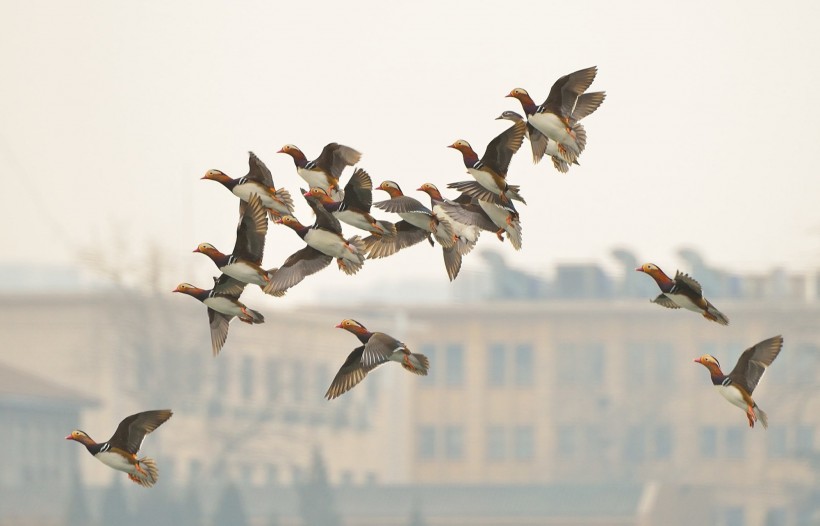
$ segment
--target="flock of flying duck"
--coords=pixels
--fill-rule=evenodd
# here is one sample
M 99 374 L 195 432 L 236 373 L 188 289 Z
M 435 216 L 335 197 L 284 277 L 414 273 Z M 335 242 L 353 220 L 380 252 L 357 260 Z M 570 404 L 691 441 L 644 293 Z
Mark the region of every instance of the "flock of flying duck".
M 367 172 L 356 166 L 363 154 L 350 147 L 330 142 L 312 162 L 296 146 L 286 145 L 277 152 L 292 156 L 297 173 L 309 187 L 301 192 L 316 216 L 311 227 L 294 218 L 294 202 L 288 190 L 275 187 L 270 169 L 251 151 L 248 175 L 235 179 L 218 170 L 209 170 L 202 179 L 216 180 L 239 199 L 239 217 L 234 248 L 229 255 L 204 242 L 193 251 L 207 255 L 221 272 L 210 290 L 183 283 L 173 290 L 196 298 L 207 306 L 213 354 L 218 354 L 227 338 L 229 324 L 233 317 L 250 324 L 264 323 L 264 315 L 238 301 L 246 285 L 257 285 L 267 294 L 280 297 L 307 277 L 328 267 L 334 258 L 339 269 L 347 275 L 357 274 L 367 259 L 384 258 L 424 241 L 441 246 L 446 272 L 452 282 L 458 275 L 463 257 L 474 248 L 482 231 L 492 232 L 503 242 L 505 233 L 514 249 L 521 250 L 522 238 L 520 218 L 513 201 L 526 204 L 518 186 L 507 183 L 508 167 L 513 156 L 528 138 L 534 164 L 549 156 L 556 170 L 565 174 L 584 151 L 588 137 L 580 121 L 594 112 L 605 99 L 605 92 L 587 92 L 598 71 L 595 66 L 562 76 L 553 85 L 545 102 L 537 106 L 526 90 L 517 87 L 506 96 L 519 99 L 525 116 L 506 110 L 497 119 L 512 121 L 512 125 L 489 142 L 481 159 L 467 141 L 459 140 L 448 146 L 459 151 L 472 180 L 450 183 L 447 187 L 460 193 L 455 199 L 445 199 L 433 183 L 424 183 L 417 189 L 430 197 L 430 208 L 405 193 L 395 181 L 384 181 L 374 189 L 385 191 L 389 199 L 373 202 L 373 183 Z M 150 488 L 158 478 L 154 460 L 136 457 L 144 437 L 172 416 L 171 410 L 152 410 L 125 417 L 110 440 L 99 444 L 77 429 L 65 438 L 84 444 L 89 452 L 106 465 L 124 472 L 136 483 Z M 324 396 L 332 400 L 356 386 L 373 368 L 393 360 L 414 374 L 426 375 L 430 365 L 426 356 L 412 352 L 404 343 L 382 332 L 370 332 L 355 320 L 346 319 L 336 326 L 354 334 L 362 344 L 348 355 Z M 772 337 L 746 350 L 730 374 L 724 375 L 716 358 L 706 354 L 694 360 L 708 368 L 713 384 L 727 400 L 745 411 L 751 428 L 758 420 L 767 428 L 767 417 L 751 397 L 753 390 L 782 347 L 782 336 Z M 673 280 L 654 264 L 648 263 L 636 269 L 653 277 L 662 292 L 652 302 L 671 309 L 686 308 L 724 326 L 730 320 L 704 298 L 700 283 L 679 271 Z M 277 267 L 264 269 L 262 261 L 269 220 L 291 228 L 306 244 Z M 368 237 L 343 235 L 341 222 L 366 232 Z M 396 222 L 371 215 L 372 207 L 401 218 Z M 351 166 L 354 170 L 343 188 L 339 185 L 344 170 Z

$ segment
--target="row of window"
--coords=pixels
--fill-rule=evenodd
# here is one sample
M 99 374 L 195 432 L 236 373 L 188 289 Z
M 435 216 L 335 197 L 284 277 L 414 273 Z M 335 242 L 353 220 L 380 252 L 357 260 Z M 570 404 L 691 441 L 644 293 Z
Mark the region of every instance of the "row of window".
M 262 359 L 246 355 L 239 362 L 237 375 L 231 376 L 231 368 L 222 366 L 215 369 L 215 390 L 218 395 L 224 395 L 236 380 L 240 395 L 247 400 L 252 399 L 260 388 L 269 401 L 280 400 L 284 397 L 294 401 L 303 401 L 309 394 L 307 389 L 323 393 L 332 377 L 332 371 L 324 364 L 312 366 L 300 361 L 275 358 Z M 532 387 L 536 381 L 536 352 L 532 343 L 514 343 L 491 342 L 482 350 L 485 367 L 484 384 L 491 388 L 518 387 Z M 550 376 L 554 375 L 556 384 L 560 386 L 580 385 L 599 386 L 604 384 L 608 356 L 602 343 L 583 343 L 559 342 L 556 346 Z M 674 384 L 676 367 L 679 360 L 670 342 L 628 342 L 625 346 L 625 357 L 629 370 L 628 382 L 633 386 Z M 466 379 L 466 349 L 461 343 L 450 343 L 442 346 L 427 344 L 421 346 L 418 351 L 428 356 L 432 365 L 427 376 L 419 380 L 422 386 L 463 387 Z M 820 352 L 816 346 L 801 343 L 796 350 L 778 360 L 779 373 L 766 378 L 776 384 L 787 380 L 791 383 L 813 382 L 820 362 Z M 721 345 L 705 343 L 697 350 L 702 354 L 713 354 L 724 364 L 724 369 L 729 370 L 744 349 L 742 342 Z M 192 369 L 192 381 L 198 385 L 187 387 L 193 392 L 200 387 L 201 373 Z M 195 358 L 189 366 L 194 369 L 203 367 Z
M 250 356 L 243 356 L 238 362 L 238 374 L 232 376 L 230 368 L 223 365 L 215 368 L 215 394 L 222 396 L 232 388 L 231 382 L 236 381 L 240 396 L 247 401 L 255 398 L 261 389 L 262 395 L 270 401 L 278 401 L 286 399 L 296 402 L 301 402 L 311 397 L 315 398 L 316 393 L 323 394 L 332 379 L 333 375 L 328 365 L 323 364 L 311 365 L 299 360 L 287 360 L 279 358 L 260 359 Z
M 670 425 L 646 426 L 629 426 L 620 440 L 604 433 L 599 426 L 567 426 L 556 427 L 556 452 L 562 459 L 569 459 L 579 456 L 589 457 L 590 451 L 602 451 L 611 446 L 618 448 L 623 459 L 633 462 L 670 459 L 676 446 L 674 431 Z M 483 444 L 484 457 L 486 461 L 527 460 L 535 457 L 535 434 L 533 426 L 489 426 L 485 428 Z M 466 437 L 463 425 L 437 426 L 424 425 L 417 428 L 417 457 L 423 460 L 460 460 L 464 458 Z M 746 439 L 748 432 L 745 427 L 735 426 L 720 428 L 705 425 L 698 430 L 698 451 L 702 458 L 744 458 L 746 454 Z M 773 425 L 767 434 L 767 456 L 774 458 L 806 454 L 813 450 L 814 427 L 798 426 L 794 428 Z
M 529 460 L 535 457 L 535 434 L 533 426 L 488 426 L 485 431 L 484 448 L 484 456 L 487 461 L 521 460 Z M 451 425 L 447 426 L 419 426 L 417 430 L 417 457 L 421 460 L 433 460 L 440 459 L 457 461 L 463 459 L 465 455 L 465 432 L 463 426 Z
M 535 384 L 535 352 L 532 343 L 509 344 L 491 341 L 484 350 L 485 377 L 483 382 L 489 387 L 529 387 Z M 565 342 L 557 344 L 555 356 L 556 385 L 600 385 L 604 383 L 607 360 L 604 345 L 600 343 L 576 343 Z M 636 385 L 668 383 L 673 382 L 675 356 L 670 344 L 629 343 L 627 347 L 627 357 L 630 367 L 630 382 Z M 454 387 L 463 386 L 465 378 L 465 350 L 463 345 L 454 343 L 439 347 L 429 344 L 421 346 L 419 351 L 426 355 L 435 366 L 430 369 L 428 376 L 422 380 L 422 385 Z

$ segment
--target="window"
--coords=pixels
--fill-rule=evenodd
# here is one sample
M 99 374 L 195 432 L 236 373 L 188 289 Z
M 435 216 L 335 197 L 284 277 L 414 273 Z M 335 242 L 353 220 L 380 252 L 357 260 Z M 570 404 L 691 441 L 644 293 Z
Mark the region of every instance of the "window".
M 462 426 L 446 426 L 444 430 L 444 456 L 449 460 L 458 460 L 463 458 L 464 452 L 464 434 Z
M 745 522 L 744 510 L 739 507 L 730 507 L 725 509 L 724 514 L 724 519 L 723 524 L 726 526 L 744 526 Z
M 295 401 L 300 401 L 304 399 L 305 376 L 304 364 L 295 360 L 292 365 L 291 389 L 292 399 Z
M 516 460 L 529 460 L 534 458 L 534 429 L 530 426 L 519 426 L 514 428 L 514 452 Z
M 816 346 L 812 344 L 802 343 L 793 352 L 789 354 L 788 359 L 791 363 L 789 368 L 792 372 L 790 384 L 810 384 L 815 381 L 818 358 L 818 350 Z
M 566 342 L 562 342 L 557 344 L 555 353 L 556 363 L 553 369 L 557 375 L 556 384 L 565 386 L 576 385 L 580 378 L 578 377 L 576 360 L 578 355 L 577 349 L 574 344 Z
M 515 385 L 522 387 L 533 385 L 534 373 L 534 356 L 532 344 L 518 344 L 515 349 Z
M 419 426 L 417 433 L 417 455 L 420 459 L 425 460 L 434 459 L 436 456 L 436 437 L 435 428 L 431 426 Z
M 495 461 L 504 460 L 507 455 L 507 451 L 505 429 L 499 426 L 488 426 L 486 433 L 486 459 L 490 461 Z
M 745 458 L 745 438 L 748 432 L 744 428 L 736 427 L 731 427 L 727 429 L 725 436 L 725 450 L 727 458 Z
M 219 363 L 217 368 L 215 372 L 216 378 L 215 382 L 216 384 L 216 393 L 219 398 L 223 398 L 227 396 L 228 390 L 228 385 L 229 381 L 228 374 L 229 372 L 228 363 Z
M 627 344 L 626 353 L 629 370 L 629 382 L 635 386 L 643 386 L 646 382 L 646 369 L 645 365 L 647 358 L 647 350 L 645 344 L 637 342 L 632 342 Z
M 767 444 L 767 455 L 771 458 L 781 458 L 786 456 L 787 450 L 787 429 L 783 426 L 771 426 L 766 434 Z
M 273 464 L 268 464 L 266 470 L 266 482 L 270 485 L 274 485 L 279 483 L 279 471 L 278 466 Z
M 281 394 L 282 385 L 281 384 L 280 364 L 279 359 L 271 358 L 267 360 L 266 367 L 266 383 L 267 393 L 269 401 L 275 401 Z
M 445 348 L 446 358 L 446 384 L 449 386 L 462 386 L 464 377 L 464 357 L 463 346 L 460 344 L 450 344 Z
M 246 401 L 253 397 L 254 389 L 254 367 L 253 358 L 249 356 L 246 356 L 242 358 L 240 369 L 240 381 L 242 396 Z
M 493 343 L 487 349 L 487 384 L 490 386 L 501 386 L 505 384 L 506 372 L 506 354 L 503 344 Z
M 593 385 L 602 385 L 604 378 L 605 363 L 604 346 L 600 343 L 593 343 L 586 346 L 583 352 L 583 361 L 584 365 L 583 372 L 583 378 Z
M 772 508 L 767 512 L 766 517 L 765 526 L 787 526 L 788 523 L 787 518 L 787 511 L 783 508 Z
M 655 449 L 654 454 L 656 459 L 667 459 L 671 457 L 673 448 L 673 436 L 671 428 L 666 425 L 655 428 Z
M 717 431 L 715 427 L 711 426 L 701 427 L 699 431 L 698 444 L 699 442 L 699 451 L 702 457 L 707 458 L 715 458 L 717 455 L 716 448 L 717 450 Z
M 642 462 L 646 456 L 646 443 L 645 430 L 643 427 L 635 426 L 630 426 L 627 431 L 624 449 L 624 456 L 626 460 L 637 462 Z
M 430 344 L 423 344 L 420 348 L 419 352 L 427 357 L 431 365 L 426 376 L 421 376 L 420 383 L 424 386 L 431 386 L 435 385 L 438 373 L 437 360 L 436 356 L 437 352 L 435 347 Z
M 795 453 L 798 455 L 804 455 L 813 452 L 813 427 L 805 425 L 799 425 L 796 427 L 795 442 Z
M 654 356 L 655 362 L 653 384 L 674 385 L 675 381 L 675 374 L 678 369 L 675 365 L 676 356 L 672 345 L 668 343 L 657 343 L 654 347 Z
M 558 435 L 558 452 L 561 457 L 573 457 L 576 452 L 576 435 L 575 428 L 571 426 L 559 426 L 557 431 Z

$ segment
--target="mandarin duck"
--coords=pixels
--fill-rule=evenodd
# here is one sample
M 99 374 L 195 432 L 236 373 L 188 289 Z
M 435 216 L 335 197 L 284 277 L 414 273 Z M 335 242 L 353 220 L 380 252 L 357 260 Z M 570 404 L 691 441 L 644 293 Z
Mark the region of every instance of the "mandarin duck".
M 427 239 L 433 247 L 431 233 L 443 248 L 452 248 L 456 243 L 452 227 L 447 220 L 436 216 L 433 212 L 414 198 L 404 195 L 398 184 L 392 181 L 383 181 L 377 189 L 387 192 L 391 199 L 375 202 L 373 206 L 390 213 L 396 213 L 403 219 L 395 224 L 396 236 L 389 238 L 379 237 L 372 235 L 365 239 L 369 258 L 383 258 L 394 254 L 403 249 Z
M 446 219 L 451 225 L 457 242 L 450 248 L 442 248 L 445 265 L 449 278 L 452 282 L 457 276 L 460 270 L 462 262 L 462 257 L 469 253 L 475 246 L 480 234 L 480 230 L 477 226 L 457 221 L 447 214 L 442 206 L 446 203 L 451 203 L 457 206 L 460 204 L 444 199 L 435 185 L 431 183 L 425 183 L 418 190 L 427 193 L 431 200 L 431 209 L 437 217 Z M 472 199 L 464 193 L 458 199 L 468 202 Z
M 249 173 L 240 179 L 232 179 L 220 170 L 209 170 L 202 179 L 218 181 L 240 199 L 240 217 L 244 212 L 245 206 L 250 196 L 255 194 L 261 198 L 263 207 L 269 212 L 272 221 L 279 216 L 293 213 L 294 204 L 288 191 L 282 188 L 275 189 L 270 170 L 264 164 L 253 152 L 249 152 Z
M 444 211 L 455 221 L 465 224 L 474 226 L 480 229 L 495 233 L 499 240 L 503 242 L 505 232 L 515 250 L 520 250 L 522 246 L 522 231 L 519 214 L 511 201 L 504 205 L 489 202 L 469 197 L 465 193 L 454 202 L 446 202 L 441 205 Z
M 304 179 L 310 187 L 320 187 L 335 199 L 340 201 L 343 197 L 339 191 L 339 180 L 345 167 L 354 165 L 359 162 L 362 154 L 354 149 L 334 142 L 326 145 L 319 156 L 314 161 L 308 161 L 304 153 L 296 146 L 289 144 L 282 147 L 277 153 L 289 154 L 293 159 L 298 175 Z
M 339 221 L 314 198 L 308 196 L 307 201 L 316 215 L 316 221 L 312 227 L 305 226 L 292 216 L 284 216 L 276 221 L 295 231 L 308 245 L 293 254 L 270 276 L 270 283 L 263 289 L 268 293 L 281 292 L 301 282 L 304 278 L 326 268 L 335 257 L 339 268 L 347 275 L 354 275 L 363 267 L 366 251 L 364 242 L 359 235 L 344 239 Z
M 733 370 L 726 376 L 722 372 L 718 360 L 707 353 L 693 361 L 704 365 L 709 371 L 713 385 L 726 400 L 745 411 L 750 427 L 754 427 L 755 422 L 759 420 L 765 429 L 768 425 L 767 415 L 756 403 L 751 396 L 753 392 L 766 370 L 778 355 L 781 350 L 783 342 L 783 337 L 779 335 L 763 341 L 744 351 Z
M 223 273 L 215 281 L 213 288 L 209 290 L 198 288 L 187 283 L 180 284 L 172 292 L 184 293 L 197 299 L 206 305 L 208 313 L 213 356 L 219 353 L 227 338 L 229 323 L 234 317 L 238 317 L 240 321 L 250 324 L 259 324 L 264 323 L 264 316 L 260 313 L 247 307 L 238 300 L 246 284 Z
M 151 487 L 158 481 L 158 471 L 154 460 L 146 457 L 140 458 L 136 457 L 145 436 L 153 431 L 173 415 L 171 409 L 146 411 L 129 416 L 121 421 L 112 437 L 104 443 L 97 443 L 90 438 L 88 434 L 80 430 L 74 430 L 64 439 L 78 442 L 85 446 L 89 453 L 104 464 L 116 470 L 127 473 L 129 478 L 136 483 L 144 487 Z
M 542 105 L 536 106 L 528 92 L 522 88 L 515 88 L 506 96 L 515 98 L 519 100 L 530 124 L 537 130 L 557 143 L 559 150 L 568 150 L 577 157 L 585 148 L 586 136 L 583 127 L 578 121 L 592 113 L 598 108 L 605 98 L 605 92 L 585 93 L 597 75 L 597 67 L 593 66 L 561 77 L 554 83 L 546 100 Z
M 378 236 L 385 236 L 390 237 L 396 234 L 395 226 L 388 221 L 376 220 L 370 213 L 372 202 L 372 181 L 369 175 L 363 169 L 356 169 L 344 189 L 344 200 L 335 202 L 324 189 L 317 187 L 311 188 L 305 196 L 311 196 L 319 201 L 326 210 L 334 215 L 340 221 Z
M 257 285 L 264 289 L 270 279 L 270 275 L 278 269 L 265 270 L 261 266 L 268 224 L 265 212 L 258 194 L 252 194 L 238 225 L 234 249 L 230 255 L 224 254 L 208 243 L 201 243 L 193 252 L 207 255 L 223 273 L 241 282 Z
M 684 308 L 688 310 L 702 314 L 705 318 L 723 325 L 729 325 L 729 319 L 711 304 L 703 295 L 701 285 L 695 280 L 686 274 L 677 271 L 675 278 L 671 279 L 658 267 L 651 263 L 647 263 L 634 270 L 650 275 L 656 282 L 662 293 L 650 302 L 672 309 Z
M 509 166 L 512 157 L 521 147 L 526 130 L 526 124 L 522 121 L 514 124 L 496 137 L 488 144 L 483 157 L 479 160 L 476 153 L 467 141 L 459 140 L 448 146 L 461 152 L 465 166 L 469 174 L 474 177 L 476 181 L 463 181 L 449 184 L 448 186 L 476 198 L 503 204 L 512 199 L 526 203 L 519 193 L 519 187 L 507 184 L 506 179 Z
M 528 122 L 525 136 L 529 139 L 533 155 L 533 163 L 538 164 L 544 155 L 548 155 L 552 160 L 554 166 L 560 173 L 567 173 L 571 164 L 578 165 L 577 156 L 568 150 L 559 148 L 557 143 L 546 136 L 536 129 Z M 504 119 L 514 122 L 525 122 L 524 117 L 513 111 L 508 111 L 503 112 L 496 120 Z
M 398 362 L 407 370 L 417 375 L 426 376 L 429 368 L 429 359 L 422 354 L 411 352 L 405 344 L 384 333 L 368 331 L 364 326 L 352 319 L 345 319 L 335 327 L 344 329 L 355 335 L 362 344 L 351 352 L 335 376 L 325 395 L 328 400 L 336 398 L 349 390 L 363 380 L 368 373 L 379 365 L 391 361 Z

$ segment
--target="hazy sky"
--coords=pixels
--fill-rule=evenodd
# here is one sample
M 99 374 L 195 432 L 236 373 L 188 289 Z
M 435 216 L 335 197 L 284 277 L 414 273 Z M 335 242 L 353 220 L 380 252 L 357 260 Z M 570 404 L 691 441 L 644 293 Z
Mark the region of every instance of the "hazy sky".
M 445 147 L 457 139 L 469 140 L 478 152 L 509 123 L 492 120 L 505 109 L 521 110 L 517 101 L 503 97 L 514 87 L 525 87 L 540 103 L 558 76 L 595 64 L 600 70 L 591 90 L 607 90 L 607 101 L 584 122 L 590 139 L 579 166 L 562 176 L 547 162 L 533 167 L 526 143 L 510 167 L 509 182 L 520 185 L 529 205 L 521 207 L 525 247 L 519 254 L 487 234 L 478 245 L 502 248 L 516 264 L 538 272 L 559 262 L 606 261 L 609 248 L 624 245 L 673 272 L 681 246 L 700 247 L 709 263 L 732 269 L 762 271 L 779 264 L 799 271 L 820 266 L 820 180 L 815 169 L 820 108 L 813 93 L 820 79 L 816 5 L 805 1 L 774 6 L 768 2 L 536 2 L 209 2 L 2 2 L 0 52 L 4 94 L 0 101 L 0 167 L 4 183 L 0 198 L 0 262 L 73 263 L 81 250 L 97 243 L 140 264 L 150 244 L 160 249 L 172 270 L 169 289 L 182 280 L 206 285 L 213 268 L 205 256 L 190 254 L 199 242 L 210 242 L 227 252 L 233 247 L 238 201 L 218 184 L 198 179 L 211 167 L 237 177 L 246 174 L 248 149 L 256 152 L 271 168 L 275 182 L 294 193 L 303 223 L 311 218 L 297 190 L 303 185 L 289 157 L 274 152 L 292 142 L 313 159 L 327 142 L 336 141 L 359 149 L 375 184 L 387 178 L 397 181 L 409 195 L 428 198 L 414 189 L 428 181 L 444 189 L 447 182 L 469 179 L 458 152 Z M 393 258 L 367 262 L 360 276 L 349 278 L 333 268 L 300 285 L 315 292 L 335 282 L 411 272 L 447 281 L 439 249 L 420 244 Z M 264 264 L 276 267 L 302 243 L 291 230 L 271 225 Z M 479 268 L 479 257 L 467 256 L 464 269 Z

